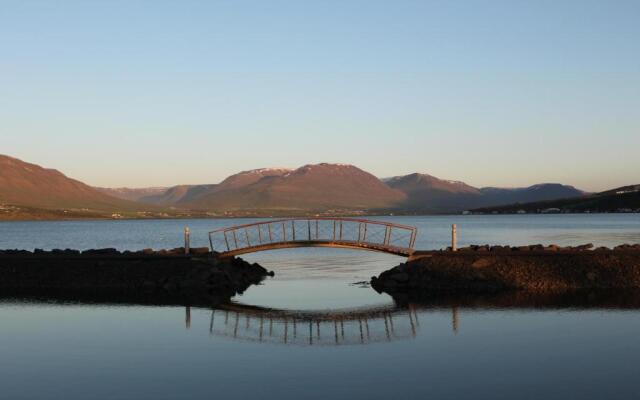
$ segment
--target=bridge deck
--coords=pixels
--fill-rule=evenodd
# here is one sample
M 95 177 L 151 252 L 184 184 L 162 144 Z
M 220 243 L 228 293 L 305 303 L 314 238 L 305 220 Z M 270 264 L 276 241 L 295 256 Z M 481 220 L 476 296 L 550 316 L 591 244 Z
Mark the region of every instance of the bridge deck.
M 218 252 L 220 257 L 224 257 L 269 250 L 303 247 L 325 247 L 358 249 L 382 252 L 402 256 L 410 256 L 413 252 L 417 231 L 415 227 L 379 221 L 349 218 L 306 218 L 304 219 L 289 219 L 260 222 L 215 230 L 209 233 L 211 249 Z

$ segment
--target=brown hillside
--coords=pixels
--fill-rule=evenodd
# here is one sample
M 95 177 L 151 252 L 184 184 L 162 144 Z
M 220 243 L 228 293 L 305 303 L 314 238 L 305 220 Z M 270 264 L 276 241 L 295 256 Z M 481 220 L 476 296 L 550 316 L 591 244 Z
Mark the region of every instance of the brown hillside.
M 142 208 L 135 203 L 116 198 L 103 193 L 96 189 L 76 180 L 67 177 L 57 170 L 43 168 L 37 165 L 28 163 L 5 155 L 0 155 L 0 203 L 52 209 L 69 208 L 84 208 L 97 210 L 130 211 Z
M 404 194 L 388 187 L 374 176 L 351 165 L 333 164 L 307 165 L 292 171 L 281 171 L 277 174 L 263 176 L 258 179 L 247 177 L 251 172 L 240 173 L 245 176 L 233 178 L 234 184 L 225 185 L 226 180 L 212 191 L 196 198 L 185 206 L 200 209 L 229 210 L 248 209 L 284 209 L 307 210 L 349 209 L 356 210 L 383 208 L 391 206 L 404 199 Z M 243 185 L 237 185 L 236 182 L 250 182 Z

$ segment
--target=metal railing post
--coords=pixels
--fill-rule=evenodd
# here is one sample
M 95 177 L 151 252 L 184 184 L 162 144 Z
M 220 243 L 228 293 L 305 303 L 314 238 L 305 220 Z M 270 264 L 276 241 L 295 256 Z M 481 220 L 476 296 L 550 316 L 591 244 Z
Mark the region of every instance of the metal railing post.
M 414 248 L 417 235 L 417 229 L 413 228 L 412 231 L 410 243 L 409 248 Z
M 227 249 L 227 251 L 230 251 L 230 248 L 227 236 L 227 231 L 223 231 L 223 234 L 225 241 Z
M 456 224 L 452 224 L 451 241 L 451 249 L 453 252 L 457 251 L 457 228 Z
M 291 221 L 292 231 L 292 240 L 295 241 L 296 241 L 296 237 L 294 220 Z
M 185 227 L 184 230 L 184 238 L 185 246 L 184 244 L 185 253 L 187 256 L 190 252 L 190 231 L 189 227 Z

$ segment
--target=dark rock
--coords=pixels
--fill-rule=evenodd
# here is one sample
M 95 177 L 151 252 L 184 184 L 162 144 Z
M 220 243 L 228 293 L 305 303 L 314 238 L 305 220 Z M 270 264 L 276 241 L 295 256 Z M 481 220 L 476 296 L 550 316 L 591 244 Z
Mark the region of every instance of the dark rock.
M 150 280 L 146 280 L 142 283 L 142 287 L 145 289 L 155 289 L 157 286 L 156 282 Z
M 121 253 L 116 249 L 114 248 L 104 248 L 102 249 L 91 249 L 83 251 L 81 254 L 86 255 L 116 255 Z
M 487 258 L 482 258 L 477 260 L 472 263 L 472 267 L 477 268 L 482 268 L 487 267 L 493 264 L 495 262 L 491 259 Z
M 151 257 L 152 251 L 129 252 L 126 257 L 112 249 L 99 249 L 87 251 L 69 258 L 67 251 L 45 252 L 46 256 L 34 257 L 32 253 L 21 251 L 5 251 L 0 254 L 0 291 L 29 289 L 37 294 L 47 290 L 59 290 L 69 294 L 79 290 L 116 296 L 110 298 L 116 301 L 121 298 L 134 297 L 143 292 L 151 298 L 169 295 L 188 298 L 211 299 L 212 295 L 217 303 L 245 290 L 251 285 L 259 283 L 269 273 L 258 264 L 250 264 L 239 258 L 229 259 L 178 257 Z
M 191 248 L 190 250 L 190 254 L 195 255 L 206 255 L 210 252 L 208 247 L 201 247 L 197 248 Z
M 621 251 L 614 251 L 607 249 L 600 251 L 575 251 L 563 250 L 542 256 L 539 252 L 519 250 L 512 252 L 498 252 L 486 253 L 481 256 L 476 252 L 432 252 L 429 257 L 415 258 L 407 264 L 393 268 L 380 274 L 377 278 L 371 280 L 372 287 L 378 291 L 393 294 L 407 289 L 429 291 L 459 291 L 464 292 L 506 290 L 563 290 L 640 288 L 640 252 L 628 251 L 629 246 L 617 246 Z M 402 268 L 409 270 L 408 281 L 397 278 Z
M 390 280 L 391 279 L 399 283 L 403 283 L 408 281 L 409 279 L 409 275 L 406 273 L 402 272 L 398 272 L 390 276 Z
M 185 248 L 183 247 L 177 247 L 179 248 L 174 248 L 167 251 L 168 254 L 173 255 L 185 255 Z

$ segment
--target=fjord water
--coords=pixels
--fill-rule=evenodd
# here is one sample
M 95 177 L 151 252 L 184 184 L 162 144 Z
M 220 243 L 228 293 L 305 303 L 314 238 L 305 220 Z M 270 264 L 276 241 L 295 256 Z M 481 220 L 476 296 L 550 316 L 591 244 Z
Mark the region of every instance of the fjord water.
M 504 306 L 397 304 L 389 296 L 375 292 L 362 282 L 404 260 L 398 257 L 361 251 L 325 249 L 295 249 L 253 254 L 245 257 L 275 271 L 276 276 L 234 298 L 234 304 L 213 310 L 205 307 L 84 304 L 4 297 L 0 304 L 0 398 L 79 399 L 103 398 L 160 399 L 225 397 L 246 398 L 549 398 L 638 398 L 640 387 L 636 376 L 640 362 L 640 312 L 628 298 L 621 304 L 589 302 L 551 303 Z M 590 242 L 597 246 L 640 242 L 640 214 L 558 215 L 391 217 L 376 218 L 419 227 L 417 248 L 443 248 L 449 243 L 450 223 L 457 223 L 460 244 L 549 244 L 572 245 Z M 115 247 L 119 249 L 166 248 L 181 246 L 183 226 L 190 226 L 193 246 L 207 246 L 206 231 L 253 220 L 218 220 L 91 221 L 73 222 L 0 222 L 0 248 L 42 249 Z

